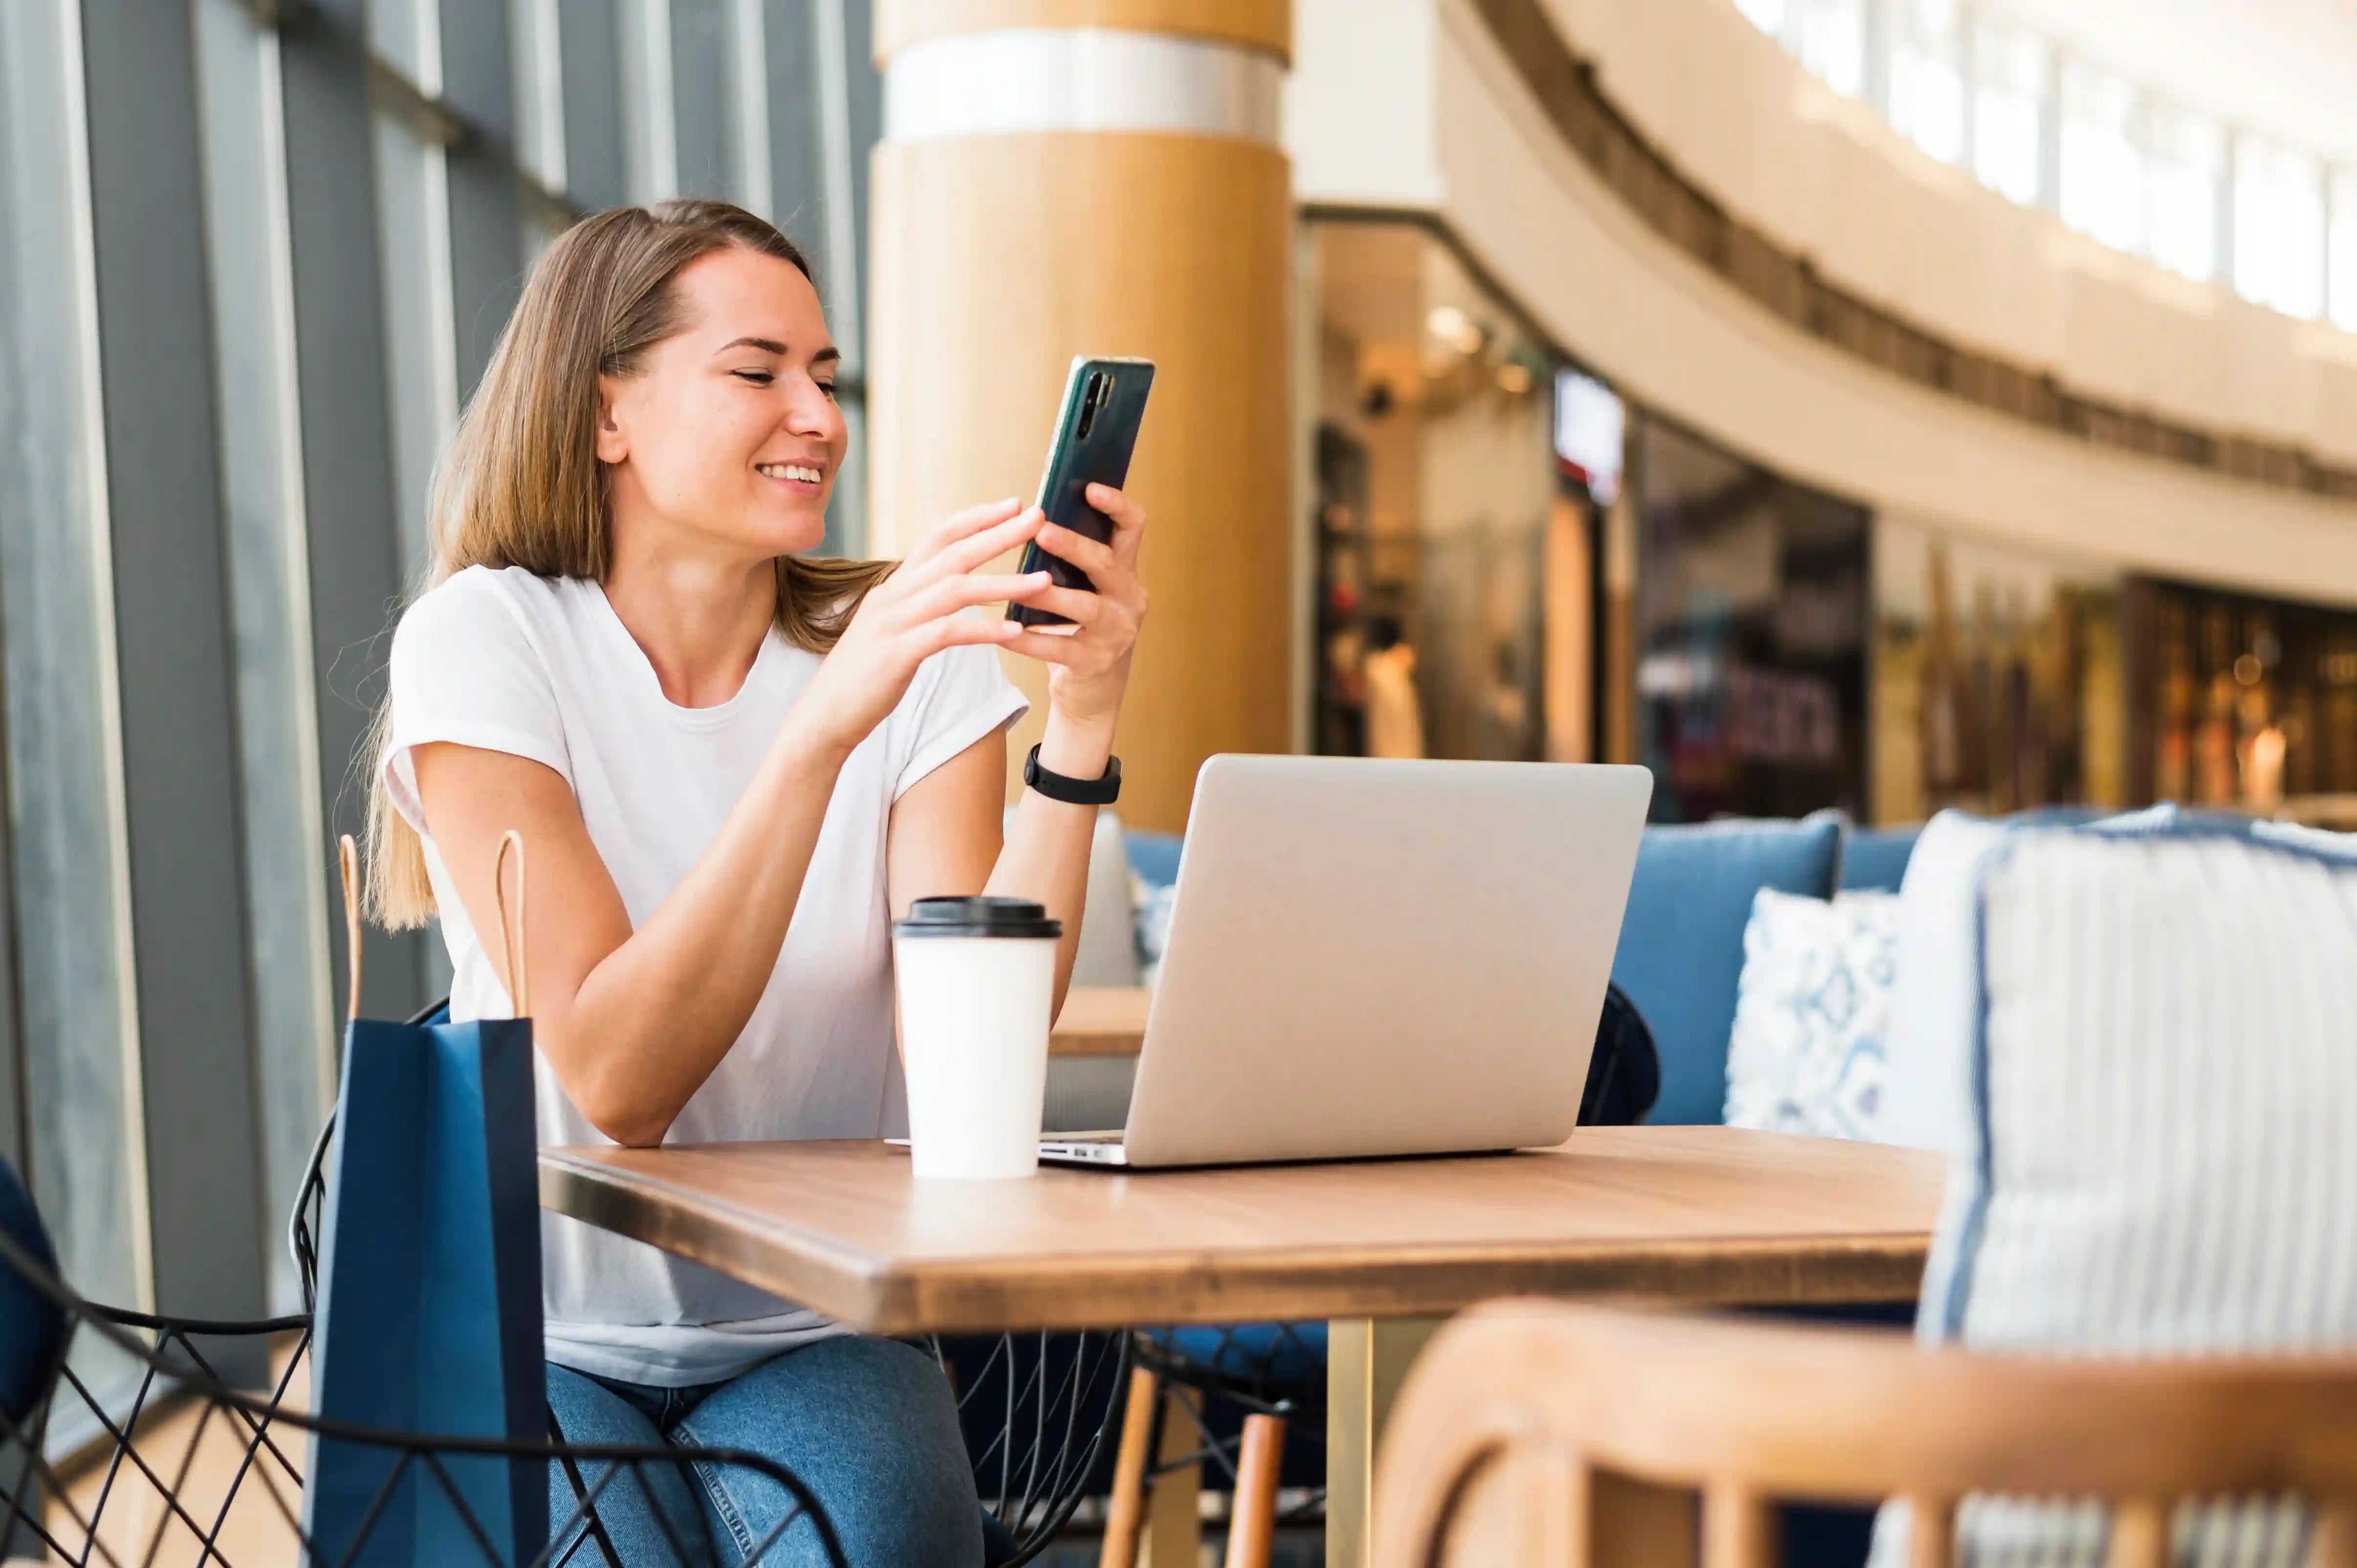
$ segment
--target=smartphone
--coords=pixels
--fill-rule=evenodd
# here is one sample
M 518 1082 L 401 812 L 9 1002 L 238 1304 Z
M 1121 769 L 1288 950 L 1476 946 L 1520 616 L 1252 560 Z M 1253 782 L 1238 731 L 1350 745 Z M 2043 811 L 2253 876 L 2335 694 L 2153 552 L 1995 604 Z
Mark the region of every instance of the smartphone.
M 1048 521 L 1103 543 L 1113 536 L 1112 520 L 1085 500 L 1087 485 L 1097 483 L 1118 489 L 1124 486 L 1156 371 L 1153 362 L 1143 359 L 1080 357 L 1073 360 L 1038 499 Z M 1093 592 L 1093 585 L 1082 569 L 1046 552 L 1035 541 L 1027 544 L 1017 570 L 1027 573 L 1046 569 L 1059 586 Z M 1065 617 L 1018 603 L 1008 606 L 1007 618 L 1030 626 L 1070 624 Z

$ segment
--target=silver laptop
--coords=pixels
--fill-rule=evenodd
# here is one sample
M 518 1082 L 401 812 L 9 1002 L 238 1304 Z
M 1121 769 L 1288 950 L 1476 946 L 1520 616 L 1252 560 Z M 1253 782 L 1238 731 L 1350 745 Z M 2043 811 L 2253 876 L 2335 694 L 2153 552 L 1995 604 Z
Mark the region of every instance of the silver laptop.
M 1145 1035 L 1125 1130 L 1115 1133 L 1060 1133 L 1041 1140 L 1043 1160 L 1133 1168 L 1451 1153 L 1553 1146 L 1572 1133 L 1652 789 L 1651 773 L 1634 767 L 1219 756 L 1205 763 L 1195 789 L 1163 965 Z

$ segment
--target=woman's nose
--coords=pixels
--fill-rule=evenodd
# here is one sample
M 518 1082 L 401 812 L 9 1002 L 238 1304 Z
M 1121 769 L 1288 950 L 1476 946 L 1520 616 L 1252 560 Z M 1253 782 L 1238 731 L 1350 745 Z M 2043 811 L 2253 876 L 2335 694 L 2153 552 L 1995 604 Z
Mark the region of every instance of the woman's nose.
M 814 385 L 792 400 L 788 412 L 787 421 L 789 429 L 796 435 L 810 436 L 830 436 L 843 425 L 839 406 L 826 392 Z

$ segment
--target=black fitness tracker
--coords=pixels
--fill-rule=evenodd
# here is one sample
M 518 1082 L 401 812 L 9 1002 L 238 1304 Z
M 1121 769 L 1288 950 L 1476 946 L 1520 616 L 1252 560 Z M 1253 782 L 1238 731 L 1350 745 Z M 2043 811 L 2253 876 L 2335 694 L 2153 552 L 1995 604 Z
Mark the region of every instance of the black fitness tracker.
M 1047 769 L 1039 762 L 1039 746 L 1036 744 L 1027 755 L 1023 774 L 1024 785 L 1047 798 L 1069 804 L 1087 806 L 1105 806 L 1116 802 L 1122 783 L 1119 757 L 1109 757 L 1104 774 L 1093 780 L 1076 779 Z

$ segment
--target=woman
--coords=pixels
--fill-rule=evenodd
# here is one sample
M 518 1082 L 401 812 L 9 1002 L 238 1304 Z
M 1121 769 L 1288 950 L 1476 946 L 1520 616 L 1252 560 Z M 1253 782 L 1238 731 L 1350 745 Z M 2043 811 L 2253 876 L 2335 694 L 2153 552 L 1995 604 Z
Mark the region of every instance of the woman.
M 395 632 L 371 838 L 372 899 L 387 925 L 414 927 L 438 912 L 454 968 L 453 1016 L 502 1015 L 509 1008 L 492 873 L 500 836 L 520 828 L 531 849 L 527 962 L 539 1053 L 539 1137 L 548 1144 L 876 1136 L 897 1090 L 888 925 L 919 896 L 990 891 L 1037 899 L 1065 922 L 1055 982 L 1060 998 L 1076 940 L 1094 811 L 1026 791 L 1002 840 L 1007 727 L 1027 707 L 998 665 L 1007 648 L 1050 666 L 1040 768 L 1076 780 L 1104 777 L 1145 597 L 1135 573 L 1143 514 L 1116 490 L 1090 494 L 1116 524 L 1110 546 L 1062 531 L 1008 499 L 942 521 L 900 564 L 809 560 L 847 440 L 833 386 L 838 359 L 801 253 L 766 221 L 716 201 L 604 211 L 567 231 L 540 261 L 455 438 L 436 491 L 433 581 Z M 928 1357 L 904 1344 L 849 1336 L 809 1312 L 638 1243 L 551 1216 L 544 1229 L 550 1402 L 568 1440 L 748 1448 L 775 1456 L 816 1489 L 856 1564 L 980 1563 L 984 1528 L 949 1390 Z M 683 1481 L 600 1506 L 619 1551 L 667 1562 L 652 1508 L 708 1528 L 720 1562 L 735 1561 L 783 1516 L 784 1499 L 703 1471 L 700 1498 Z M 1094 579 L 1094 595 L 977 570 L 1032 538 Z M 979 608 L 1006 599 L 1051 609 L 1076 623 L 1069 634 L 1028 630 Z M 574 1499 L 553 1477 L 560 1520 Z

